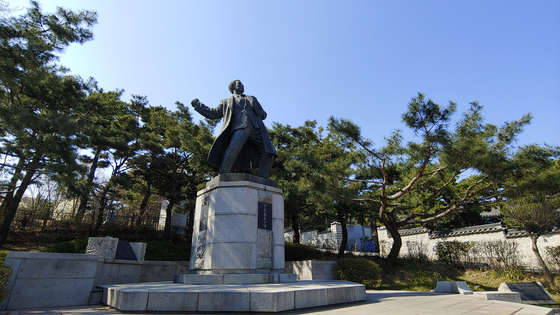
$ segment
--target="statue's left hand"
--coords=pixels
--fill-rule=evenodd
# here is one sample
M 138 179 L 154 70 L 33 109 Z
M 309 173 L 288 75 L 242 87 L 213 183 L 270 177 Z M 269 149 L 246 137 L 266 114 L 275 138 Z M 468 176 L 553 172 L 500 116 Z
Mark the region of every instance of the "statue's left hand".
M 200 101 L 196 98 L 191 101 L 191 105 L 194 107 L 200 103 Z

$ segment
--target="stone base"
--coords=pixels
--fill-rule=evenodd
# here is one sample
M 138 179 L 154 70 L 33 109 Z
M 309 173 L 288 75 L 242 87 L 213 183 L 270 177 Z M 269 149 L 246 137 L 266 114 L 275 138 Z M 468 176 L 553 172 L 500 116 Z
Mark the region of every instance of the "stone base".
M 177 284 L 169 282 L 131 284 L 100 286 L 103 290 L 102 303 L 125 312 L 277 312 L 336 304 L 356 302 L 365 300 L 365 286 L 347 281 L 299 281 L 294 283 L 254 284 L 236 285 L 199 285 Z
M 303 260 L 305 261 L 287 261 L 285 268 L 285 273 L 295 273 L 297 276 L 297 280 L 338 280 L 338 276 L 336 270 L 336 261 Z
M 250 181 L 224 181 L 227 179 L 240 179 L 236 175 L 243 177 L 251 177 L 247 174 L 224 174 L 209 183 L 207 188 L 200 190 L 197 196 L 191 247 L 190 270 L 192 274 L 278 274 L 283 273 L 285 268 L 284 249 L 284 203 L 281 189 Z M 225 175 L 233 175 L 229 178 Z
M 277 283 L 293 283 L 297 281 L 297 274 L 181 274 L 174 276 L 173 283 L 182 284 L 203 285 L 226 284 L 254 284 Z
M 519 303 L 523 303 L 518 292 L 510 292 L 490 291 L 476 291 L 478 292 L 474 292 L 474 297 L 481 299 L 490 300 L 497 300 L 511 302 Z
M 438 293 L 450 293 L 468 295 L 473 293 L 468 286 L 468 284 L 464 281 L 439 281 L 438 280 L 436 288 L 431 292 Z

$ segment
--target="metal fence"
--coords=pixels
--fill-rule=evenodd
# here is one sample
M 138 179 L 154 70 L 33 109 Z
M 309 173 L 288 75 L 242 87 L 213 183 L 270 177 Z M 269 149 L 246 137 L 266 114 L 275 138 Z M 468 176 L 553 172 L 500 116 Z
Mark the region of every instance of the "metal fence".
M 11 224 L 11 230 L 17 232 L 23 231 L 34 232 L 49 230 L 66 229 L 78 229 L 76 230 L 90 229 L 95 225 L 96 215 L 95 213 L 86 214 L 78 223 L 71 213 L 54 213 L 24 210 L 18 210 L 14 219 Z M 109 224 L 113 226 L 128 227 L 147 227 L 155 230 L 158 229 L 160 217 L 159 215 L 145 215 L 141 216 L 134 214 L 131 215 L 108 213 L 103 216 L 102 226 Z

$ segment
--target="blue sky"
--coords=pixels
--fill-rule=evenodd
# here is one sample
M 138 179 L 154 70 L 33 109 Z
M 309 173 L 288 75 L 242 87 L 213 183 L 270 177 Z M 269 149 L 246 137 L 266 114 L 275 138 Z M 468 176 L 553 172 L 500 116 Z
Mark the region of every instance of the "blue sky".
M 94 77 L 105 90 L 125 89 L 125 101 L 133 94 L 146 95 L 152 105 L 162 105 L 174 110 L 176 100 L 188 104 L 194 97 L 213 107 L 230 94 L 226 87 L 231 80 L 240 79 L 244 84 L 246 93 L 257 97 L 268 114 L 267 127 L 274 122 L 300 127 L 308 118 L 325 127 L 330 116 L 349 119 L 361 126 L 364 134 L 378 145 L 396 129 L 405 129 L 401 119 L 409 100 L 419 92 L 445 106 L 450 100 L 458 103 L 457 120 L 473 100 L 483 105 L 486 122 L 498 125 L 521 118 L 528 111 L 535 117 L 518 139 L 518 145 L 545 143 L 560 146 L 560 1 L 472 0 L 379 1 L 283 0 L 201 1 L 95 0 L 42 0 L 43 11 L 52 12 L 56 6 L 97 11 L 99 23 L 94 27 L 95 39 L 82 45 L 71 45 L 61 57 L 60 62 L 84 78 Z M 11 7 L 29 7 L 28 0 L 8 0 Z M 413 139 L 411 133 L 404 133 L 408 141 Z M 195 120 L 203 118 L 196 113 Z

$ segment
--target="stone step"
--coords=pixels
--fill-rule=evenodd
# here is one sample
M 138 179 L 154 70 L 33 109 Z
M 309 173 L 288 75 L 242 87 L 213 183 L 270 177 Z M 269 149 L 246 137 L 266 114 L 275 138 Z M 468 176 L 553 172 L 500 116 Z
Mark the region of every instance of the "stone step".
M 297 281 L 297 274 L 206 274 L 180 274 L 174 276 L 174 283 L 184 284 L 203 285 L 232 284 L 254 284 L 277 283 L 292 283 Z
M 122 311 L 133 312 L 276 312 L 344 303 L 356 302 L 365 300 L 365 286 L 347 281 L 298 281 L 294 283 L 255 284 L 235 285 L 200 285 L 178 284 L 170 282 L 128 284 L 99 286 L 103 289 L 102 303 Z

